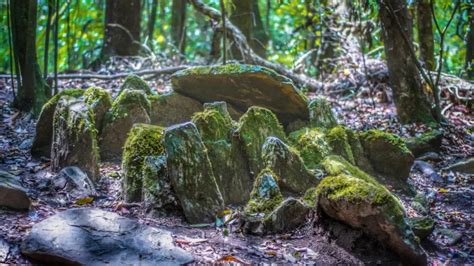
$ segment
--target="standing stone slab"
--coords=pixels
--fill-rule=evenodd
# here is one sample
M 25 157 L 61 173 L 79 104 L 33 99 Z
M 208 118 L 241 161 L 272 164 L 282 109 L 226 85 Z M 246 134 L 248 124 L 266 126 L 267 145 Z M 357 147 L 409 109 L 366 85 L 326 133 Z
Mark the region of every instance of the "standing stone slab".
M 199 112 L 203 110 L 203 107 L 201 103 L 191 98 L 181 95 L 177 93 L 172 92 L 167 94 L 159 95 L 153 95 L 148 97 L 151 104 L 151 111 L 150 116 L 151 124 L 166 127 L 190 121 L 192 116 L 195 112 Z
M 147 98 L 145 93 L 140 90 L 132 90 L 124 89 L 114 101 L 111 108 L 106 116 L 99 143 L 101 156 L 104 160 L 108 160 L 116 158 L 122 155 L 122 149 L 130 130 L 135 123 L 141 123 L 150 124 L 150 119 L 149 114 L 151 109 L 149 100 Z
M 296 119 L 309 120 L 309 113 L 306 101 L 303 97 L 297 90 L 289 79 L 267 68 L 253 65 L 235 64 L 229 64 L 227 65 L 205 66 L 194 67 L 183 70 L 176 73 L 172 76 L 172 81 L 173 89 L 179 93 L 195 99 L 202 103 L 216 101 L 225 101 L 233 106 L 240 111 L 244 112 L 252 106 L 259 106 L 267 108 L 274 112 L 283 124 L 288 124 Z
M 131 219 L 123 217 L 117 214 L 96 209 L 71 209 L 57 214 L 39 223 L 34 225 L 30 233 L 21 244 L 21 252 L 25 255 L 44 264 L 103 265 L 180 265 L 192 262 L 193 258 L 190 254 L 174 245 L 172 236 L 170 232 L 141 224 Z
M 177 196 L 181 203 L 186 219 L 191 223 L 214 222 L 217 213 L 223 209 L 223 201 L 221 193 L 217 185 L 207 153 L 206 148 L 196 127 L 193 123 L 190 122 L 166 128 L 164 138 L 164 146 L 168 157 L 167 163 L 172 184 Z
M 31 149 L 31 154 L 35 157 L 42 157 L 40 156 L 50 157 L 51 153 L 51 149 L 53 132 L 53 120 L 55 111 L 57 104 L 62 96 L 68 96 L 78 98 L 83 95 L 84 91 L 80 89 L 68 89 L 59 93 L 53 97 L 43 106 L 36 125 L 36 132 Z
M 91 109 L 83 102 L 70 97 L 64 97 L 58 102 L 54 116 L 54 126 L 52 150 L 51 155 L 52 159 L 51 166 L 52 170 L 56 172 L 67 166 L 77 166 L 82 170 L 90 177 L 92 181 L 97 181 L 99 177 L 99 154 L 97 142 L 97 131 L 95 127 Z
M 0 170 L 0 207 L 5 207 L 16 210 L 25 210 L 29 209 L 30 205 L 30 201 L 26 193 L 26 189 L 23 188 L 19 182 L 16 177 L 7 172 Z
M 101 88 L 95 87 L 91 87 L 84 92 L 84 101 L 92 110 L 94 116 L 95 126 L 99 132 L 102 128 L 104 119 L 107 112 L 112 106 L 112 100 L 109 92 Z

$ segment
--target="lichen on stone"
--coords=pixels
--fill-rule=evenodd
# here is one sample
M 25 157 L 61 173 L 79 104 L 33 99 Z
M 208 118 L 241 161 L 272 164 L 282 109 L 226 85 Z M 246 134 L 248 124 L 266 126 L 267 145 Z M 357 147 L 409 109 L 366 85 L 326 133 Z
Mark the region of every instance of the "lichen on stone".
M 339 155 L 343 157 L 351 163 L 354 164 L 355 162 L 352 150 L 348 139 L 348 135 L 344 126 L 336 126 L 328 131 L 326 138 L 328 142 L 332 149 L 332 154 Z
M 122 85 L 119 92 L 120 93 L 124 90 L 128 89 L 129 90 L 138 90 L 142 91 L 146 94 L 152 94 L 152 91 L 148 84 L 141 78 L 138 76 L 133 74 L 128 76 Z
M 265 169 L 260 172 L 255 181 L 252 191 L 250 195 L 250 199 L 245 208 L 244 212 L 248 215 L 255 215 L 261 213 L 266 215 L 273 211 L 275 207 L 283 201 L 283 197 L 278 186 L 277 181 L 279 178 L 269 169 Z
M 247 155 L 249 161 L 249 165 L 252 172 L 256 173 L 263 168 L 263 164 L 261 158 L 262 145 L 263 145 L 267 137 L 274 136 L 286 142 L 286 137 L 282 126 L 279 122 L 274 113 L 267 109 L 255 106 L 248 109 L 246 113 L 239 120 L 237 131 L 244 146 L 244 149 Z
M 112 97 L 111 99 L 110 93 L 103 89 L 98 87 L 89 87 L 84 93 L 84 102 L 91 107 L 93 107 L 98 104 L 98 103 L 103 101 L 112 103 Z
M 311 100 L 308 105 L 309 110 L 310 124 L 313 127 L 318 127 L 330 129 L 331 128 L 337 126 L 337 121 L 329 103 L 326 98 L 320 96 Z
M 207 108 L 202 112 L 198 112 L 193 115 L 192 120 L 195 124 L 199 130 L 203 141 L 210 141 L 229 140 L 232 132 L 232 119 L 228 116 L 224 115 L 216 109 Z
M 146 156 L 157 156 L 162 155 L 164 151 L 163 144 L 163 134 L 164 128 L 156 126 L 143 124 L 135 124 L 130 131 L 124 146 L 122 160 L 122 169 L 124 178 L 123 181 L 124 197 L 127 202 L 136 202 L 142 200 L 142 194 L 143 182 L 142 167 Z
M 289 138 L 290 142 L 299 152 L 302 158 L 306 165 L 310 169 L 314 169 L 318 167 L 323 158 L 330 154 L 331 148 L 327 142 L 325 134 L 323 130 L 318 128 L 303 128 L 303 129 L 290 133 Z

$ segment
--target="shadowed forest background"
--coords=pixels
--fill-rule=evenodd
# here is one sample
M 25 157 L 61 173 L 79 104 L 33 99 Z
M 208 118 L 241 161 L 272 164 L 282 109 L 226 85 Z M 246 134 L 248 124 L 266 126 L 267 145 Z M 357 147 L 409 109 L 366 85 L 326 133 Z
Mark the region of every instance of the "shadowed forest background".
M 252 263 L 393 264 L 473 264 L 474 128 L 474 2 L 470 0 L 127 0 L 0 0 L 0 212 L 0 263 L 127 264 Z

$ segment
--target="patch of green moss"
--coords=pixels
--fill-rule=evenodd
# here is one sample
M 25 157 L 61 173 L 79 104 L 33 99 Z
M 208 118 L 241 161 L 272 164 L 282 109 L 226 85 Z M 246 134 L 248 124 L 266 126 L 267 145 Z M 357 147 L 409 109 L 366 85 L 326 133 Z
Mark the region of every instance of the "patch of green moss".
M 337 126 L 328 131 L 327 136 L 326 136 L 328 143 L 332 148 L 332 153 L 343 157 L 349 161 L 350 163 L 354 164 L 355 162 L 351 147 L 349 143 L 348 136 L 346 132 L 346 128 L 343 126 Z
M 150 156 L 159 156 L 164 152 L 163 141 L 163 134 L 164 128 L 157 126 L 142 124 L 135 124 L 130 131 L 124 146 L 122 160 L 122 167 L 124 174 L 124 191 L 125 199 L 132 202 L 141 200 L 143 183 L 142 176 L 142 168 L 145 157 Z
M 317 206 L 318 200 L 318 198 L 317 187 L 312 187 L 307 190 L 302 199 L 303 202 L 309 206 L 313 208 Z
M 286 137 L 282 126 L 279 122 L 274 113 L 265 108 L 253 106 L 247 110 L 247 112 L 240 118 L 237 129 L 241 139 L 244 144 L 244 149 L 248 157 L 251 170 L 255 173 L 262 169 L 262 164 L 261 155 L 262 147 L 267 137 L 273 136 L 278 138 L 283 141 L 286 141 Z
M 202 112 L 195 113 L 192 119 L 196 126 L 199 130 L 202 138 L 204 142 L 212 142 L 222 140 L 229 140 L 232 129 L 232 119 L 228 116 L 224 116 L 222 113 L 215 109 L 211 109 L 207 108 Z
M 378 182 L 372 177 L 355 166 L 351 164 L 346 160 L 343 157 L 335 155 L 325 157 L 321 164 L 324 169 L 329 175 L 333 176 L 343 174 L 350 175 L 356 178 L 361 179 L 367 182 L 374 184 L 378 184 Z
M 106 102 L 111 103 L 112 99 L 109 93 L 105 90 L 101 88 L 95 87 L 89 87 L 84 93 L 84 100 L 86 104 L 92 107 L 93 107 L 101 102 Z
M 76 98 L 79 97 L 83 96 L 84 92 L 84 90 L 80 89 L 65 89 L 54 96 L 45 103 L 42 109 L 47 109 L 52 107 L 54 108 L 62 96 L 68 96 Z
M 312 127 L 331 128 L 337 126 L 337 121 L 332 110 L 330 105 L 326 98 L 322 97 L 316 97 L 309 102 L 308 106 L 310 114 L 310 124 Z
M 263 169 L 260 173 L 255 180 L 253 189 L 250 195 L 250 199 L 245 208 L 245 213 L 249 215 L 260 213 L 264 213 L 266 215 L 272 212 L 275 208 L 279 204 L 283 201 L 283 197 L 277 184 L 278 177 L 269 169 Z
M 139 106 L 144 108 L 147 113 L 151 113 L 151 105 L 144 92 L 139 90 L 123 90 L 117 97 L 112 104 L 112 107 L 109 114 L 109 119 L 113 121 L 113 120 L 128 116 L 128 111 Z
M 393 145 L 398 148 L 400 152 L 405 153 L 411 153 L 410 151 L 405 144 L 405 142 L 401 138 L 396 135 L 392 134 L 379 130 L 377 130 L 373 129 L 359 134 L 360 138 L 367 142 L 377 141 L 378 140 L 382 140 Z
M 148 85 L 143 79 L 136 75 L 131 74 L 127 77 L 120 89 L 120 93 L 124 90 L 128 89 L 129 90 L 140 90 L 147 94 L 152 94 L 151 88 Z
M 335 176 L 331 176 L 323 179 L 317 187 L 316 192 L 318 195 L 323 196 L 330 200 L 337 201 L 345 201 L 354 204 L 359 204 L 365 201 L 375 207 L 380 207 L 388 220 L 398 225 L 404 225 L 404 209 L 399 200 L 392 194 L 382 186 L 367 182 L 364 180 L 343 174 Z
M 331 148 L 327 142 L 325 134 L 322 129 L 314 128 L 303 128 L 303 129 L 290 133 L 289 138 L 290 142 L 299 152 L 305 164 L 308 168 L 313 169 L 317 168 L 322 160 L 331 152 Z

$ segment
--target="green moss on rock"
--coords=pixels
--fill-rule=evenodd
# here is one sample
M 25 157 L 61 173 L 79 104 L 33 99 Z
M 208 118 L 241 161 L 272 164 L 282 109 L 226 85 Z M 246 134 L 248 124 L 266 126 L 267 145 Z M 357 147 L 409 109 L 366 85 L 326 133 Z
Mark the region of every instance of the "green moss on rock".
M 109 92 L 101 88 L 95 87 L 91 87 L 84 92 L 84 102 L 91 108 L 94 115 L 94 119 L 97 130 L 100 132 L 102 129 L 104 119 L 107 112 L 112 106 L 112 100 Z
M 308 109 L 309 107 L 310 126 L 312 127 L 331 128 L 337 126 L 337 121 L 329 103 L 326 98 L 320 96 L 313 99 L 309 102 Z
M 416 156 L 420 156 L 428 152 L 439 152 L 442 142 L 443 135 L 444 135 L 442 131 L 438 130 L 432 130 L 415 137 L 405 139 L 406 147 Z
M 151 110 L 151 105 L 149 101 L 143 91 L 137 90 L 123 90 L 117 97 L 112 104 L 112 107 L 108 119 L 113 120 L 119 119 L 124 117 L 130 115 L 130 110 L 139 107 L 143 108 L 148 115 Z
M 254 106 L 248 109 L 246 113 L 239 120 L 237 131 L 244 146 L 244 149 L 247 155 L 249 162 L 250 170 L 255 174 L 263 168 L 261 156 L 262 147 L 267 137 L 273 136 L 285 141 L 286 137 L 283 128 L 273 112 L 265 108 L 257 107 Z
M 129 90 L 138 90 L 142 91 L 146 94 L 152 94 L 151 88 L 148 85 L 143 79 L 136 75 L 133 75 L 133 74 L 128 76 L 122 85 L 119 92 L 120 93 L 124 90 L 128 89 Z
M 250 216 L 262 213 L 266 215 L 273 211 L 275 207 L 283 201 L 283 197 L 278 186 L 277 181 L 275 181 L 279 179 L 270 169 L 263 169 L 259 174 L 256 179 L 254 183 L 253 189 L 250 195 L 250 199 L 245 208 L 245 213 Z
M 303 129 L 290 133 L 289 138 L 291 143 L 299 152 L 307 167 L 311 169 L 314 169 L 318 167 L 323 158 L 330 154 L 331 148 L 327 142 L 325 134 L 323 130 L 316 128 L 303 128 Z
M 436 223 L 433 219 L 428 216 L 424 216 L 422 217 L 413 217 L 408 219 L 409 224 L 416 236 L 423 240 L 427 238 L 433 231 Z
M 326 157 L 321 164 L 324 169 L 329 175 L 334 176 L 342 174 L 350 175 L 356 178 L 361 179 L 367 182 L 374 184 L 378 184 L 378 182 L 372 177 L 355 166 L 351 164 L 341 156 L 332 155 Z
M 351 147 L 349 142 L 347 133 L 346 132 L 346 128 L 343 126 L 336 126 L 328 131 L 326 138 L 327 138 L 328 143 L 332 148 L 332 153 L 336 155 L 339 155 L 343 157 L 351 163 L 354 164 L 355 162 Z
M 145 157 L 150 156 L 157 156 L 163 154 L 164 150 L 163 145 L 163 134 L 164 128 L 156 126 L 143 124 L 135 124 L 130 131 L 124 146 L 122 159 L 123 183 L 123 192 L 125 201 L 130 202 L 137 202 L 142 201 L 143 177 L 142 173 L 143 169 L 142 169 Z
M 226 140 L 230 139 L 230 135 L 232 132 L 232 120 L 228 114 L 224 115 L 216 109 L 211 109 L 207 108 L 202 112 L 195 113 L 192 120 L 196 125 L 199 130 L 202 137 L 204 141 L 211 141 Z

